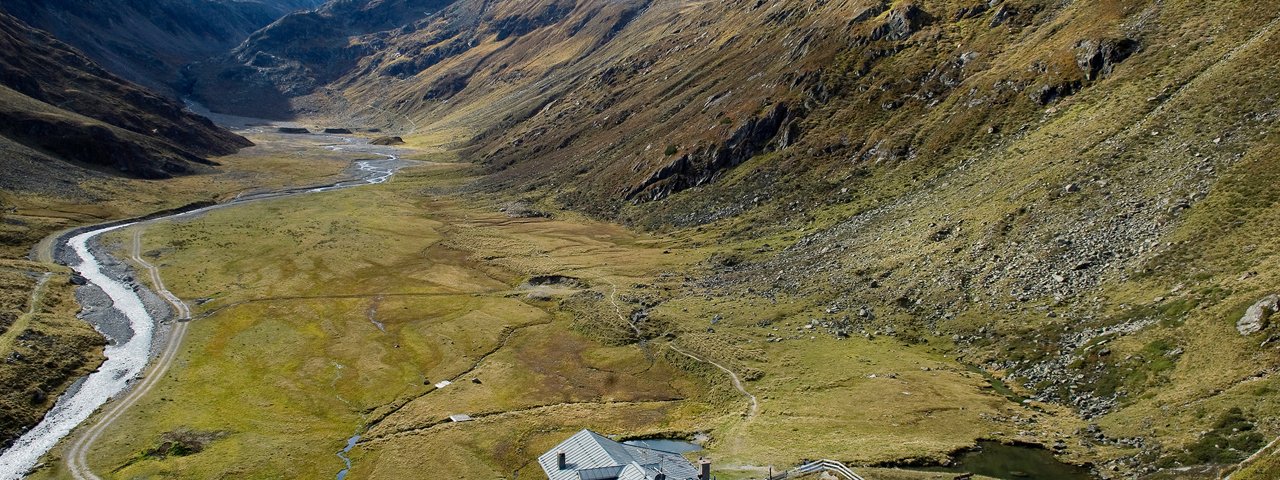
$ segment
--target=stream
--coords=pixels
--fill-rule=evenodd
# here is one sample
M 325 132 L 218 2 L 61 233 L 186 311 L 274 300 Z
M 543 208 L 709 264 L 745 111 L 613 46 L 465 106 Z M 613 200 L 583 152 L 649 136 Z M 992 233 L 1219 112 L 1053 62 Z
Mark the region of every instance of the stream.
M 149 219 L 120 222 L 107 226 L 73 231 L 65 245 L 69 252 L 60 259 L 86 279 L 89 284 L 79 289 L 98 289 L 102 294 L 84 295 L 96 302 L 83 303 L 81 316 L 102 319 L 93 326 L 109 340 L 104 350 L 105 361 L 97 370 L 75 383 L 61 396 L 38 424 L 29 430 L 0 455 L 0 480 L 21 479 L 36 465 L 42 457 L 109 400 L 123 394 L 142 374 L 154 353 L 153 342 L 158 327 L 171 316 L 164 307 L 153 308 L 164 301 L 135 280 L 125 264 L 92 245 L 103 234 L 136 225 L 197 215 L 212 210 L 255 201 L 309 193 L 325 192 L 358 186 L 384 183 L 408 163 L 393 153 L 394 149 L 355 143 L 351 138 L 326 135 L 314 135 L 320 138 L 336 138 L 345 144 L 326 147 L 332 150 L 359 150 L 386 158 L 354 162 L 351 172 L 354 179 L 331 184 L 244 196 L 225 203 Z M 77 297 L 82 298 L 78 288 Z
M 346 445 L 337 455 L 344 463 L 345 467 L 337 473 L 336 480 L 345 480 L 352 466 L 352 462 L 348 455 L 348 454 L 357 444 L 361 437 L 361 435 L 357 434 L 347 439 Z

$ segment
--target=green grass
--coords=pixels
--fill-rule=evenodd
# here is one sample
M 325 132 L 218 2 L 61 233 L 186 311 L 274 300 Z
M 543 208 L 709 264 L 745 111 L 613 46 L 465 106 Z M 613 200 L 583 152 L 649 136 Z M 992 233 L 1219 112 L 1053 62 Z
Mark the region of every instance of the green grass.
M 1256 461 L 1246 466 L 1233 474 L 1232 478 L 1243 480 L 1263 480 L 1280 477 L 1280 456 L 1273 450 L 1263 455 Z
M 511 225 L 494 210 L 424 209 L 421 198 L 406 194 L 424 186 L 407 173 L 405 183 L 251 204 L 211 212 L 194 219 L 151 226 L 144 237 L 144 252 L 161 268 L 170 288 L 185 299 L 202 299 L 179 359 L 155 393 L 142 400 L 98 446 L 91 461 L 97 471 L 124 477 L 160 475 L 214 476 L 246 471 L 254 477 L 315 477 L 335 474 L 341 465 L 333 455 L 345 439 L 397 404 L 409 404 L 379 424 L 379 429 L 440 415 L 443 409 L 483 413 L 472 402 L 490 403 L 494 413 L 566 402 L 595 402 L 616 421 L 648 411 L 689 410 L 678 403 L 698 390 L 681 373 L 661 364 L 647 374 L 670 392 L 648 391 L 647 384 L 618 380 L 630 367 L 619 358 L 644 359 L 634 347 L 613 352 L 584 339 L 573 340 L 548 312 L 506 294 L 528 273 L 497 265 L 537 259 L 518 254 L 506 262 L 481 263 L 445 243 L 472 242 L 511 252 L 509 242 L 527 242 L 531 248 L 554 248 L 560 260 L 575 259 L 579 270 L 597 269 L 609 258 L 628 253 L 610 240 L 610 231 L 629 241 L 623 230 L 557 222 L 550 225 Z M 148 455 L 168 432 L 184 430 L 225 432 L 197 453 L 181 456 Z M 452 407 L 410 401 L 430 391 L 429 383 L 460 375 L 491 351 L 495 353 L 474 373 L 487 381 L 481 387 L 464 381 L 427 399 L 465 395 Z M 468 230 L 440 221 L 457 216 L 513 230 L 505 235 L 477 238 Z M 562 380 L 569 374 L 586 378 L 587 389 L 566 399 Z M 540 385 L 541 395 L 528 395 L 528 385 Z M 59 475 L 57 465 L 43 474 Z M 564 371 L 577 363 L 581 371 Z
M 663 29 L 628 29 L 602 53 L 648 65 L 643 83 L 595 88 L 549 80 L 574 102 L 519 96 L 521 80 L 483 78 L 502 69 L 479 69 L 467 93 L 446 105 L 421 105 L 419 85 L 357 84 L 347 94 L 397 101 L 435 121 L 407 138 L 422 159 L 490 161 L 481 194 L 453 194 L 473 180 L 470 166 L 434 166 L 404 173 L 389 185 L 240 207 L 148 231 L 146 248 L 184 299 L 208 299 L 166 398 L 147 399 L 135 415 L 136 439 L 119 434 L 94 455 L 101 467 L 120 466 L 180 427 L 230 432 L 199 454 L 134 462 L 121 476 L 211 476 L 235 471 L 281 476 L 333 474 L 340 440 L 372 421 L 371 441 L 355 451 L 357 476 L 397 477 L 435 466 L 482 478 L 529 472 L 532 456 L 583 425 L 612 433 L 711 432 L 710 451 L 730 473 L 822 455 L 865 463 L 918 457 L 935 459 L 980 437 L 1043 441 L 1070 436 L 1085 422 L 1061 405 L 1019 407 L 993 392 L 961 363 L 1042 362 L 1057 354 L 1061 340 L 1083 329 L 1151 321 L 1141 332 L 1102 335 L 1068 356 L 1077 389 L 1121 397 L 1118 409 L 1096 420 L 1112 437 L 1143 437 L 1192 461 L 1225 462 L 1198 432 L 1218 430 L 1220 415 L 1237 407 L 1265 437 L 1280 431 L 1274 350 L 1233 330 L 1242 310 L 1280 283 L 1277 243 L 1277 135 L 1270 123 L 1277 77 L 1275 32 L 1247 43 L 1275 14 L 1274 4 L 1220 1 L 1172 3 L 1148 10 L 1138 2 L 1015 3 L 1029 13 L 1018 27 L 991 28 L 986 18 L 947 22 L 961 1 L 922 5 L 938 21 L 901 45 L 820 42 L 802 62 L 755 62 L 731 46 L 757 43 L 765 59 L 788 58 L 749 10 L 729 11 L 707 42 L 695 26 L 716 4 L 691 4 L 637 19 Z M 681 153 L 724 141 L 725 121 L 743 124 L 781 99 L 814 104 L 797 145 L 750 159 L 711 182 L 659 202 L 628 204 L 620 195 Z M 232 168 L 255 172 L 250 180 L 192 179 L 144 189 L 131 200 L 96 206 L 31 199 L 23 217 L 61 225 L 236 191 L 336 173 L 337 158 L 298 163 L 282 156 L 298 146 L 268 142 L 261 165 L 248 155 Z M 424 80 L 481 57 L 508 64 L 529 79 L 600 78 L 566 61 L 586 47 L 579 38 L 546 56 L 527 43 L 509 49 L 490 39 L 422 74 Z M 1132 35 L 1144 48 L 1107 77 L 1050 106 L 1028 100 L 1035 87 L 1079 81 L 1073 58 L 1078 41 Z M 869 306 L 897 335 L 837 340 L 802 329 L 836 299 Z M 743 377 L 762 405 L 758 416 L 743 418 L 745 401 L 717 368 L 668 354 L 668 341 L 723 364 Z M 586 284 L 533 299 L 517 285 L 530 276 L 553 273 L 579 277 Z M 511 219 L 495 212 L 517 190 L 553 219 Z M 618 45 L 653 45 L 658 39 L 691 45 L 684 56 L 638 58 Z M 1063 241 L 1101 243 L 1083 253 L 1124 254 L 1078 272 Z M 1016 292 L 1056 274 L 1087 282 L 1056 299 L 1051 287 L 1022 300 Z M 1136 452 L 1067 442 L 1070 459 L 1100 461 Z M 553 208 L 565 205 L 663 233 L 641 234 Z M 857 5 L 835 2 L 814 19 L 848 19 Z M 652 329 L 632 336 L 627 317 L 647 307 Z M 464 382 L 433 393 L 425 384 L 472 368 Z M 456 411 L 486 414 L 470 425 L 436 424 Z M 465 152 L 450 149 L 481 132 L 481 145 Z M 976 55 L 962 73 L 947 67 L 968 52 Z M 1131 219 L 1135 231 L 1108 232 L 1117 219 Z M 710 110 L 706 98 L 732 90 L 729 100 Z M 980 331 L 994 333 L 969 344 L 949 341 Z M 1181 198 L 1197 200 L 1188 211 L 1168 208 Z M 813 236 L 843 225 L 832 240 Z M 959 83 L 943 89 L 937 71 Z M 369 319 L 386 318 L 385 335 Z
M 1269 440 L 1257 431 L 1255 420 L 1249 417 L 1239 408 L 1232 408 L 1220 417 L 1209 431 L 1203 433 L 1198 440 L 1185 448 L 1182 452 L 1162 460 L 1162 467 L 1172 467 L 1184 465 L 1219 464 L 1234 464 L 1240 462 L 1266 445 Z
M 1011 427 L 992 419 L 1028 411 L 985 389 L 986 382 L 933 347 L 885 340 L 798 338 L 777 344 L 762 341 L 771 327 L 794 328 L 806 309 L 763 305 L 757 300 L 691 296 L 677 272 L 689 271 L 712 250 L 682 247 L 678 239 L 636 233 L 566 213 L 547 219 L 511 219 L 497 211 L 503 199 L 421 194 L 465 181 L 467 171 L 447 164 L 411 168 L 386 185 L 253 203 L 147 227 L 142 251 L 160 268 L 170 289 L 188 301 L 200 300 L 178 360 L 154 391 L 129 411 L 90 453 L 95 471 L 119 478 L 170 476 L 324 477 L 342 468 L 335 454 L 351 434 L 364 433 L 351 475 L 364 478 L 399 478 L 432 466 L 479 477 L 536 474 L 535 455 L 582 427 L 622 435 L 710 433 L 708 451 L 725 469 L 792 464 L 803 458 L 832 457 L 856 463 L 942 457 L 979 439 L 1011 434 Z M 626 316 L 642 305 L 651 305 L 650 324 L 662 330 L 642 345 L 631 339 L 606 343 L 591 323 L 619 325 L 616 313 Z M 724 363 L 749 380 L 745 387 L 761 400 L 759 416 L 743 417 L 746 399 L 731 387 L 723 371 L 672 352 L 664 344 L 674 340 L 684 348 Z M 582 279 L 570 287 L 547 289 L 551 300 L 531 298 L 520 285 L 532 275 L 560 274 Z M 183 455 L 155 454 L 175 432 L 218 432 Z M 595 317 L 561 301 L 593 291 Z M 1058 416 L 1042 415 L 1046 431 L 1072 425 Z M 441 423 L 451 413 L 470 413 L 477 421 L 460 424 Z M 703 331 L 713 311 L 725 317 L 714 333 Z M 52 464 L 36 478 L 61 476 L 61 464 Z M 458 382 L 437 391 L 430 385 L 446 378 Z

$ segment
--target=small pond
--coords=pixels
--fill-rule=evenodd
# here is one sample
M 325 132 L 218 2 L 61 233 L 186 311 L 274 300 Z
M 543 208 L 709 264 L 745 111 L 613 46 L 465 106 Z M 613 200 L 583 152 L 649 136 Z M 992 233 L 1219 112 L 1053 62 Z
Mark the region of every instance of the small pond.
M 1061 462 L 1049 451 L 1043 448 L 1007 445 L 996 442 L 986 441 L 979 443 L 979 449 L 962 454 L 952 466 L 924 468 L 921 470 L 960 473 L 970 473 L 1007 480 L 1035 479 L 1040 480 L 1096 480 L 1090 469 Z
M 683 440 L 669 439 L 645 439 L 643 440 L 631 440 L 623 442 L 624 444 L 647 448 L 671 453 L 682 454 L 702 450 L 701 446 Z

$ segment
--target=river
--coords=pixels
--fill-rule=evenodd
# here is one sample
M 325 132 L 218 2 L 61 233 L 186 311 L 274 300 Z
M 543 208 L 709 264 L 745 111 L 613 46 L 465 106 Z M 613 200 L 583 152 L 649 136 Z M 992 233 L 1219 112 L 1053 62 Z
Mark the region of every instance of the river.
M 344 144 L 327 147 L 334 150 L 356 150 L 385 157 L 384 159 L 359 161 L 354 164 L 352 180 L 331 184 L 242 197 L 226 203 L 156 218 L 116 224 L 75 234 L 64 243 L 77 258 L 71 267 L 88 281 L 86 288 L 100 289 L 106 296 L 102 305 L 84 305 L 82 311 L 87 313 L 95 309 L 109 308 L 122 317 L 123 324 L 110 329 L 94 325 L 109 341 L 103 352 L 106 359 L 97 370 L 75 384 L 57 400 L 54 406 L 38 424 L 14 442 L 12 446 L 0 455 L 0 480 L 15 480 L 24 477 L 46 453 L 108 401 L 125 392 L 139 379 L 153 355 L 153 341 L 158 327 L 165 318 L 156 318 L 138 292 L 147 290 L 128 275 L 110 274 L 104 266 L 122 264 L 98 248 L 92 248 L 93 242 L 103 234 L 140 224 L 196 215 L 211 210 L 249 202 L 294 195 L 325 192 L 358 186 L 384 183 L 400 169 L 409 164 L 394 153 L 395 149 L 355 143 L 352 138 L 316 135 L 320 138 L 336 138 Z M 166 291 L 160 291 L 159 295 L 172 295 Z

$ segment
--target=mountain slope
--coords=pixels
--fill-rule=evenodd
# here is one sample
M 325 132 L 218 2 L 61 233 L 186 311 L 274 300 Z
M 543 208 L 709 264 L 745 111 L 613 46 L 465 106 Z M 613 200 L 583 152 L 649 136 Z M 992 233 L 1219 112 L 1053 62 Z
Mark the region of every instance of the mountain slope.
M 673 235 L 713 252 L 677 291 L 646 297 L 643 313 L 682 324 L 674 336 L 730 345 L 699 354 L 760 373 L 785 368 L 725 339 L 727 333 L 760 336 L 777 318 L 800 319 L 841 336 L 885 337 L 938 350 L 1008 380 L 1032 400 L 1019 432 L 991 433 L 999 439 L 1043 443 L 1127 477 L 1195 465 L 1204 476 L 1245 457 L 1280 432 L 1279 330 L 1265 314 L 1280 282 L 1279 166 L 1280 6 L 1265 1 L 1025 0 L 750 0 L 669 2 L 652 0 L 341 0 L 273 22 L 222 58 L 192 67 L 188 79 L 196 96 L 218 110 L 268 116 L 315 115 L 402 132 L 411 144 L 446 144 L 486 169 L 471 192 L 555 209 L 565 208 Z M 675 299 L 734 299 L 708 328 Z M 1035 425 L 1061 408 L 1084 427 L 1069 437 L 1045 437 Z M 13 104 L 47 118 L 47 108 L 18 97 Z M 132 141 L 139 129 L 104 129 Z M 766 319 L 754 304 L 787 313 Z M 858 459 L 856 452 L 830 451 L 821 455 Z M 1167 470 L 1164 475 L 1194 475 L 1192 470 Z
M 437 11 L 452 0 L 382 0 L 376 1 L 334 0 L 313 11 L 297 12 L 283 17 L 253 34 L 229 53 L 194 66 L 186 75 L 192 96 L 216 111 L 271 118 L 286 116 L 294 109 L 288 102 L 290 98 L 306 95 L 349 71 L 360 58 L 385 48 L 383 39 L 392 34 L 388 30 L 405 27 L 416 19 Z
M 1268 392 L 1280 363 L 1274 327 L 1242 336 L 1235 321 L 1279 284 L 1276 227 L 1275 153 L 1280 75 L 1275 64 L 1280 9 L 1268 2 L 1007 1 L 665 2 L 621 1 L 463 1 L 384 39 L 387 47 L 365 59 L 329 91 L 300 102 L 350 119 L 411 130 L 420 142 L 454 142 L 492 173 L 479 186 L 654 229 L 698 228 L 726 245 L 724 255 L 708 260 L 705 286 L 721 296 L 800 301 L 811 315 L 869 334 L 954 343 L 956 353 L 1018 382 L 1035 398 L 1066 405 L 1107 432 L 1073 446 L 1122 445 L 1131 452 L 1116 468 L 1171 466 L 1241 457 L 1242 448 L 1202 438 L 1230 408 L 1243 408 L 1251 428 L 1275 435 L 1280 402 Z
M 157 91 L 174 96 L 182 91 L 182 68 L 193 62 L 225 54 L 255 31 L 288 13 L 318 6 L 319 0 L 112 0 L 88 2 L 72 0 L 0 0 L 0 8 L 31 26 L 49 32 L 60 40 L 73 46 L 113 73 Z
M 157 96 L 108 73 L 61 42 L 6 15 L 0 14 L 0 95 L 4 100 L 0 111 L 0 134 L 6 141 L 24 146 L 42 154 L 21 156 L 10 161 L 45 163 L 52 157 L 82 165 L 104 167 L 133 176 L 145 178 L 164 178 L 177 174 L 194 172 L 213 164 L 204 156 L 229 154 L 250 143 L 245 139 L 215 126 L 208 120 L 185 111 L 180 105 Z M 5 174 L 5 183 L 43 183 L 49 178 L 18 176 L 11 170 Z M 50 167 L 56 179 L 65 166 Z

